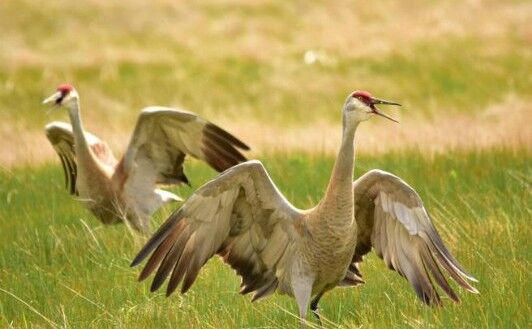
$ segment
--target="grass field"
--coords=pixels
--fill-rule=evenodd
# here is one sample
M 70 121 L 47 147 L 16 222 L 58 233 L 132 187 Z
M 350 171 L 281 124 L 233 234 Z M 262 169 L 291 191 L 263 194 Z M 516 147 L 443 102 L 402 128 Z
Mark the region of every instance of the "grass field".
M 49 1 L 38 4 L 30 0 L 0 1 L 0 328 L 187 328 L 264 328 L 299 327 L 293 300 L 277 295 L 255 304 L 237 294 L 239 279 L 216 258 L 209 262 L 188 295 L 165 298 L 162 293 L 149 293 L 149 283 L 136 283 L 137 270 L 127 266 L 145 239 L 119 226 L 103 227 L 64 191 L 60 164 L 41 129 L 51 120 L 68 120 L 64 111 L 50 112 L 39 104 L 61 82 L 72 82 L 80 92 L 83 118 L 87 129 L 108 141 L 117 154 L 126 145 L 140 109 L 148 105 L 183 106 L 229 129 L 253 147 L 250 157 L 262 159 L 287 198 L 302 208 L 313 206 L 322 196 L 339 143 L 341 104 L 349 91 L 366 88 L 377 96 L 402 102 L 403 110 L 390 113 L 401 121 L 400 126 L 377 118 L 363 125 L 357 135 L 357 176 L 373 167 L 388 170 L 404 178 L 420 193 L 446 243 L 461 262 L 479 279 L 480 296 L 459 291 L 463 304 L 454 306 L 447 298 L 444 309 L 430 309 L 420 304 L 405 280 L 387 269 L 374 254 L 361 267 L 367 283 L 357 289 L 338 289 L 325 296 L 321 304 L 327 327 L 358 328 L 528 328 L 532 326 L 531 246 L 532 123 L 532 2 L 516 0 L 420 1 L 279 1 L 211 0 L 198 2 L 156 1 Z M 215 173 L 195 161 L 187 171 L 196 188 Z M 155 215 L 154 228 L 174 209 L 166 208 Z M 180 194 L 187 196 L 194 189 L 180 188 Z
M 0 199 L 5 205 L 0 211 L 0 233 L 3 243 L 0 247 L 0 324 L 9 327 L 51 327 L 151 328 L 168 327 L 265 328 L 298 327 L 295 302 L 285 297 L 276 295 L 264 301 L 253 304 L 237 293 L 239 280 L 229 268 L 216 259 L 210 261 L 189 293 L 166 298 L 162 292 L 153 294 L 149 292 L 149 283 L 136 283 L 137 270 L 127 266 L 144 239 L 128 234 L 123 226 L 102 227 L 63 191 L 62 174 L 58 165 L 48 165 L 35 170 L 23 168 L 1 173 Z M 396 328 L 513 328 L 525 328 L 530 326 L 531 285 L 530 280 L 530 209 L 531 157 L 523 157 L 521 152 L 499 150 L 491 152 L 453 154 L 426 159 L 415 153 L 392 154 L 378 157 L 360 156 L 357 160 L 357 176 L 368 169 L 377 167 L 397 173 L 418 189 L 444 239 L 458 258 L 479 280 L 480 296 L 461 291 L 462 305 L 453 305 L 447 298 L 443 309 L 430 309 L 420 303 L 406 281 L 386 269 L 382 261 L 373 255 L 361 267 L 367 283 L 357 289 L 337 289 L 325 296 L 322 302 L 322 311 L 329 327 Z M 302 155 L 264 156 L 264 162 L 283 192 L 300 207 L 310 207 L 320 198 L 332 165 L 332 158 Z M 190 169 L 190 175 L 200 181 L 213 176 L 213 172 L 197 165 Z M 159 222 L 170 209 L 164 209 L 154 221 Z M 184 188 L 179 191 L 186 196 L 192 190 Z
M 39 103 L 61 82 L 71 81 L 80 91 L 83 114 L 87 128 L 118 146 L 124 146 L 140 109 L 153 104 L 185 107 L 224 125 L 253 145 L 257 152 L 283 150 L 323 151 L 334 155 L 337 145 L 330 133 L 337 133 L 340 105 L 352 89 L 367 89 L 381 97 L 401 101 L 404 109 L 393 114 L 404 122 L 404 128 L 369 122 L 358 150 L 370 153 L 420 147 L 429 151 L 523 145 L 529 149 L 532 132 L 519 126 L 532 117 L 531 36 L 532 5 L 527 1 L 382 1 L 369 5 L 362 1 L 316 1 L 311 6 L 304 1 L 203 1 L 199 4 L 159 0 L 147 4 L 137 0 L 108 2 L 93 0 L 80 3 L 64 0 L 54 0 L 38 6 L 27 0 L 0 2 L 0 140 L 9 139 L 16 133 L 21 145 L 0 149 L 0 163 L 9 166 L 42 162 L 56 156 L 50 148 L 43 148 L 42 126 L 48 121 L 66 118 L 64 113 L 49 114 Z

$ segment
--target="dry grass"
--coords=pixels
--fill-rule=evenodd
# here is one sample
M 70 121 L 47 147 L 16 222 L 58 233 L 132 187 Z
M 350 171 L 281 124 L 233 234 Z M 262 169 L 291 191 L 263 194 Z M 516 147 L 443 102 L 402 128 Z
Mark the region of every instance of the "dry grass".
M 367 3 L 363 1 L 317 1 L 310 4 L 303 1 L 204 1 L 197 3 L 162 0 L 150 1 L 50 1 L 37 6 L 32 0 L 0 2 L 0 164 L 10 167 L 19 163 L 40 163 L 53 155 L 40 130 L 53 117 L 45 116 L 39 103 L 59 82 L 70 81 L 81 91 L 86 126 L 106 139 L 118 149 L 126 143 L 140 108 L 149 104 L 181 105 L 224 125 L 250 142 L 258 153 L 277 150 L 331 151 L 336 149 L 339 101 L 352 89 L 369 89 L 380 96 L 401 101 L 411 110 L 398 128 L 380 122 L 367 125 L 359 136 L 360 151 L 371 153 L 393 149 L 420 148 L 428 152 L 459 148 L 530 145 L 530 134 L 522 124 L 530 117 L 532 84 L 527 71 L 532 61 L 531 40 L 532 3 L 524 1 L 387 1 Z M 513 113 L 489 112 L 510 105 Z M 314 59 L 305 64 L 305 53 Z
M 453 150 L 479 150 L 502 147 L 528 150 L 532 152 L 532 130 L 526 128 L 524 123 L 532 121 L 532 104 L 516 98 L 509 97 L 505 102 L 488 107 L 479 114 L 454 114 L 446 117 L 444 112 L 431 119 L 408 116 L 401 119 L 401 112 L 396 111 L 393 116 L 400 119 L 401 124 L 395 124 L 380 118 L 374 118 L 371 122 L 362 124 L 357 136 L 357 152 L 370 155 L 375 155 L 391 151 L 410 150 L 418 150 L 426 154 L 446 152 Z M 284 126 L 268 125 L 253 119 L 230 121 L 220 118 L 217 122 L 247 142 L 253 149 L 252 157 L 268 153 L 294 151 L 309 153 L 334 154 L 338 148 L 340 137 L 340 125 L 322 121 L 300 126 Z M 6 144 L 0 151 L 0 165 L 8 168 L 19 165 L 38 165 L 56 158 L 52 148 L 48 144 L 42 131 L 29 131 L 15 125 L 0 124 L 0 140 L 9 141 L 15 136 L 20 143 L 14 144 Z M 119 154 L 125 150 L 133 127 L 118 129 L 111 129 L 106 125 L 95 125 L 97 118 L 88 117 L 87 126 L 96 128 L 90 130 L 106 141 Z
M 411 150 L 419 150 L 423 153 L 428 154 L 446 152 L 453 150 L 479 150 L 502 147 L 532 150 L 532 130 L 525 127 L 523 123 L 532 121 L 532 103 L 510 98 L 500 104 L 492 105 L 480 113 L 474 115 L 468 114 L 454 114 L 447 117 L 443 111 L 431 119 L 406 116 L 401 120 L 400 112 L 396 112 L 393 116 L 400 119 L 401 123 L 396 124 L 377 117 L 368 123 L 362 124 L 356 138 L 357 151 L 369 155 L 375 155 L 392 151 Z M 310 153 L 335 153 L 338 149 L 340 137 L 340 124 L 332 124 L 325 122 L 319 122 L 303 127 L 278 127 L 266 126 L 256 122 L 244 122 L 233 124 L 235 131 L 258 150 L 262 152 L 289 151 L 302 151 Z M 232 124 L 227 122 L 228 127 Z
M 172 48 L 177 47 L 190 51 L 190 55 L 208 60 L 227 57 L 232 55 L 270 63 L 285 68 L 295 55 L 301 56 L 306 50 L 320 48 L 333 56 L 355 58 L 382 56 L 397 51 L 408 51 L 417 42 L 457 37 L 463 38 L 472 36 L 486 40 L 499 40 L 486 48 L 494 52 L 501 51 L 503 40 L 510 32 L 529 42 L 532 36 L 530 26 L 532 3 L 524 1 L 449 1 L 433 3 L 415 0 L 397 2 L 383 1 L 369 5 L 364 1 L 318 1 L 310 5 L 305 1 L 204 1 L 197 3 L 162 0 L 152 1 L 94 1 L 75 2 L 64 0 L 51 1 L 37 7 L 33 1 L 5 1 L 0 5 L 2 37 L 1 65 L 5 67 L 36 66 L 108 65 L 119 62 L 145 63 L 150 62 L 177 62 Z
M 525 123 L 530 122 L 532 107 L 530 78 L 526 71 L 531 61 L 532 22 L 532 3 L 524 1 L 388 1 L 368 3 L 361 1 L 318 1 L 311 4 L 301 1 L 207 1 L 196 3 L 159 0 L 148 3 L 141 1 L 87 1 L 78 3 L 64 0 L 51 1 L 37 6 L 31 0 L 0 2 L 0 144 L 0 166 L 11 167 L 21 164 L 39 164 L 55 157 L 40 128 L 48 121 L 65 117 L 45 116 L 38 103 L 58 82 L 71 81 L 80 89 L 87 128 L 107 140 L 115 150 L 123 150 L 138 114 L 137 109 L 148 104 L 183 105 L 228 128 L 250 143 L 257 154 L 277 151 L 334 152 L 337 146 L 339 102 L 351 88 L 370 89 L 381 96 L 404 101 L 407 109 L 400 125 L 375 121 L 363 126 L 358 137 L 359 152 L 372 154 L 404 149 L 419 149 L 426 153 L 460 149 L 532 146 L 531 134 Z M 315 58 L 305 63 L 305 54 Z

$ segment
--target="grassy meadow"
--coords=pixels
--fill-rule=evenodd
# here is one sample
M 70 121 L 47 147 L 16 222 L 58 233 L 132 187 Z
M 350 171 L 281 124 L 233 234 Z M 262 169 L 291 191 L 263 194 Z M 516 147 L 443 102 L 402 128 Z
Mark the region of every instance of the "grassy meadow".
M 118 155 L 122 152 L 141 108 L 153 104 L 185 107 L 230 130 L 253 147 L 249 157 L 262 160 L 283 193 L 299 208 L 312 207 L 323 194 L 339 143 L 341 106 L 347 93 L 355 89 L 367 89 L 377 96 L 403 103 L 403 108 L 390 113 L 401 121 L 399 125 L 376 118 L 362 125 L 357 135 L 356 176 L 374 167 L 390 171 L 405 179 L 420 193 L 442 237 L 459 261 L 479 279 L 477 296 L 456 288 L 463 301 L 459 306 L 444 298 L 444 308 L 432 309 L 421 304 L 405 280 L 385 268 L 382 261 L 372 254 L 361 267 L 367 284 L 353 289 L 337 289 L 325 295 L 320 304 L 326 328 L 528 328 L 532 326 L 531 233 L 532 123 L 532 4 L 528 1 L 334 1 L 227 1 L 177 2 L 168 0 L 142 1 L 54 1 L 7 0 L 0 4 L 0 328 L 295 328 L 299 326 L 295 301 L 279 294 L 254 304 L 238 293 L 239 278 L 218 259 L 212 259 L 202 271 L 195 285 L 185 296 L 149 292 L 149 283 L 136 283 L 139 270 L 128 265 L 146 238 L 129 232 L 123 225 L 103 227 L 64 191 L 61 165 L 41 130 L 47 122 L 68 119 L 64 111 L 46 109 L 39 104 L 62 82 L 72 82 L 81 94 L 82 115 L 87 129 L 106 140 Z M 186 171 L 195 189 L 216 174 L 198 161 L 191 161 Z M 174 208 L 170 206 L 156 213 L 152 226 L 156 228 Z M 187 197 L 194 190 L 184 186 L 175 191 Z
M 3 183 L 0 199 L 8 205 L 1 210 L 2 221 L 0 258 L 1 298 L 0 317 L 3 326 L 26 327 L 157 328 L 161 327 L 234 328 L 263 328 L 298 327 L 297 308 L 292 299 L 277 295 L 251 305 L 249 297 L 238 295 L 239 280 L 230 269 L 217 259 L 210 260 L 189 293 L 166 298 L 163 292 L 149 293 L 149 283 L 136 284 L 137 269 L 130 269 L 129 264 L 136 251 L 141 247 L 143 239 L 127 232 L 124 226 L 102 227 L 62 190 L 62 174 L 56 165 L 47 165 L 31 171 L 22 168 L 0 174 Z M 359 288 L 335 290 L 325 295 L 321 304 L 327 327 L 361 328 L 416 328 L 439 327 L 451 328 L 508 327 L 527 328 L 530 320 L 530 249 L 527 245 L 530 237 L 530 168 L 520 152 L 499 151 L 447 155 L 426 159 L 415 153 L 391 154 L 379 157 L 358 156 L 357 175 L 376 167 L 395 172 L 418 189 L 444 239 L 458 258 L 479 280 L 480 295 L 473 295 L 461 290 L 462 304 L 456 306 L 444 298 L 445 308 L 431 309 L 421 304 L 405 280 L 387 269 L 381 260 L 373 255 L 363 264 L 362 271 L 367 283 Z M 333 158 L 291 154 L 263 157 L 264 162 L 282 191 L 299 207 L 310 207 L 318 200 L 327 181 Z M 210 178 L 215 173 L 195 164 L 189 174 L 199 182 Z M 164 209 L 155 220 L 159 224 L 171 209 Z M 186 196 L 192 189 L 182 188 L 178 191 Z

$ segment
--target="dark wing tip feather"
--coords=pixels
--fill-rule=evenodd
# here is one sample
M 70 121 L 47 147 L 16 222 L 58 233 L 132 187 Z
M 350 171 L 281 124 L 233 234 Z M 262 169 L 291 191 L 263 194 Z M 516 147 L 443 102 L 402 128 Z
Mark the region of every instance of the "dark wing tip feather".
M 425 243 L 420 251 L 421 257 L 427 273 L 431 273 L 433 278 L 436 282 L 454 302 L 460 302 L 459 297 L 449 285 L 440 269 L 441 265 L 454 281 L 459 285 L 468 291 L 474 293 L 478 293 L 478 290 L 471 285 L 467 280 L 476 281 L 470 274 L 469 275 L 449 251 L 442 240 L 434 226 L 431 225 L 428 229 L 423 232 L 420 236 Z
M 77 194 L 76 184 L 77 174 L 77 165 L 75 161 L 70 158 L 67 158 L 67 163 L 71 165 L 67 167 L 71 169 L 69 170 L 70 180 L 70 194 L 75 195 Z
M 203 148 L 202 150 L 205 155 L 207 163 L 214 168 L 217 172 L 222 172 L 228 168 L 232 167 L 231 163 L 228 163 L 224 158 L 220 157 L 218 153 L 214 150 L 207 148 Z
M 172 270 L 175 272 L 177 268 L 183 267 L 188 257 L 187 255 L 183 256 L 184 250 L 191 237 L 191 234 L 188 226 L 185 224 L 182 230 L 174 230 L 175 234 L 173 237 L 166 238 L 172 241 L 172 246 L 170 250 L 166 253 L 165 257 L 160 266 L 154 278 L 152 286 L 153 291 L 158 289 L 166 279 Z
M 435 253 L 440 262 L 439 263 L 445 268 L 447 272 L 454 280 L 457 283 L 465 289 L 472 293 L 478 293 L 478 290 L 469 284 L 459 271 L 457 271 L 455 267 L 454 268 L 452 264 L 444 255 L 437 251 Z
M 434 305 L 441 306 L 442 302 L 434 285 L 432 280 L 434 280 L 438 286 L 442 288 L 445 293 L 456 303 L 460 303 L 460 298 L 451 287 L 445 278 L 440 268 L 441 265 L 455 282 L 467 290 L 474 293 L 479 292 L 467 282 L 465 274 L 461 271 L 460 267 L 455 265 L 456 260 L 446 248 L 441 239 L 436 240 L 430 239 L 421 239 L 422 243 L 420 243 L 417 249 L 421 262 L 422 268 L 415 270 L 417 271 L 421 270 L 426 274 L 421 278 L 418 273 L 413 279 L 409 279 L 420 298 L 427 304 L 432 306 Z M 433 235 L 439 236 L 435 229 L 431 228 Z M 441 250 L 444 249 L 450 257 L 449 257 Z
M 228 141 L 235 146 L 243 150 L 248 151 L 250 150 L 250 147 L 240 140 L 233 135 L 221 128 L 216 125 L 209 122 L 208 122 L 205 127 L 206 131 L 210 131 L 224 139 Z
M 231 145 L 222 140 L 217 140 L 211 136 L 205 134 L 203 139 L 204 147 L 211 150 L 216 153 L 217 156 L 224 159 L 224 161 L 232 165 L 235 165 L 239 163 L 247 160 L 238 150 Z
M 150 292 L 154 292 L 159 289 L 162 284 L 165 281 L 159 280 L 154 279 L 150 287 Z
M 153 292 L 159 289 L 162 285 L 166 279 L 173 267 L 173 263 L 165 266 L 164 262 L 163 260 L 163 265 L 161 265 L 156 273 L 154 278 L 150 287 L 150 291 Z
M 421 269 L 416 269 L 416 273 L 414 277 L 408 278 L 414 289 L 418 297 L 426 304 L 430 306 L 438 305 L 442 305 L 441 299 L 438 293 L 432 283 L 429 276 L 425 274 L 420 272 Z
M 176 266 L 175 266 L 170 279 L 167 286 L 166 295 L 167 297 L 171 295 L 176 289 L 179 285 L 183 278 L 186 272 L 188 263 L 184 260 L 187 256 L 186 256 L 179 260 L 179 261 Z
M 181 289 L 181 293 L 183 294 L 187 292 L 195 281 L 199 273 L 200 268 L 204 264 L 200 264 L 197 254 L 190 263 L 188 267 L 187 272 L 183 280 L 183 283 Z
M 159 237 L 153 236 L 148 242 L 138 253 L 133 260 L 130 265 L 130 267 L 134 267 L 138 265 L 150 254 L 153 249 L 155 249 L 164 237 Z
M 68 190 L 69 194 L 74 195 L 76 194 L 76 185 L 77 167 L 75 161 L 71 159 L 68 155 L 64 154 L 58 152 L 59 157 L 61 162 L 64 174 L 65 184 L 66 189 Z
M 203 141 L 208 142 L 213 146 L 215 146 L 219 152 L 223 154 L 236 160 L 244 161 L 248 160 L 245 157 L 230 140 L 228 140 L 213 131 L 208 129 L 203 129 Z
M 154 234 L 144 246 L 138 253 L 133 260 L 130 265 L 130 267 L 134 267 L 140 264 L 155 248 L 159 246 L 164 239 L 171 233 L 172 226 L 176 223 L 181 219 L 180 213 L 182 211 L 178 210 L 168 218 L 168 219 Z
M 217 130 L 206 124 L 203 131 L 202 142 L 202 150 L 205 156 L 207 163 L 213 167 L 216 170 L 220 172 L 247 160 L 247 159 L 237 148 L 237 147 L 232 140 L 227 138 L 227 136 L 222 134 Z
M 174 226 L 171 233 L 161 242 L 157 248 L 152 254 L 150 258 L 141 272 L 139 276 L 139 281 L 146 279 L 161 263 L 165 263 L 167 255 L 172 253 L 173 248 L 174 249 L 176 237 L 180 234 L 182 228 L 184 225 L 182 220 Z
M 179 273 L 175 272 L 175 268 L 173 272 L 180 276 L 179 278 L 175 277 L 174 279 L 174 274 L 172 274 L 172 276 L 167 286 L 166 293 L 165 292 L 166 297 L 169 297 L 177 288 L 181 280 L 181 278 L 184 273 L 180 272 Z
M 423 246 L 425 247 L 421 251 L 421 255 L 424 267 L 427 274 L 430 270 L 432 277 L 436 282 L 444 291 L 454 302 L 459 303 L 460 301 L 458 296 L 451 287 L 445 278 L 438 265 L 436 261 L 427 246 Z
M 172 287 L 170 286 L 170 282 L 165 293 L 165 296 L 168 297 L 176 290 L 177 286 L 176 284 L 174 287 Z
M 66 165 L 65 160 L 63 155 L 59 155 L 60 160 L 62 165 L 64 175 L 65 183 L 65 188 L 70 191 L 69 176 Z
M 465 269 L 451 253 L 447 248 L 444 243 L 439 234 L 434 227 L 430 227 L 432 228 L 427 232 L 430 239 L 439 252 L 461 275 L 474 282 L 478 282 L 478 280 L 471 274 L 467 271 Z

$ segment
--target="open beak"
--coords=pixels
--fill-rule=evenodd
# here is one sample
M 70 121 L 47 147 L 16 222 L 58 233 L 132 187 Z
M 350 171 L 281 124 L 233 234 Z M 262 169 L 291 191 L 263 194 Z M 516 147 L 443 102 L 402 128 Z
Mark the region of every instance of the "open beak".
M 376 104 L 389 105 L 401 106 L 401 104 L 394 102 L 380 99 L 376 98 L 373 98 L 372 101 L 371 107 L 374 113 L 378 115 L 386 118 L 397 123 L 400 123 L 397 120 L 383 113 L 375 106 Z
M 42 103 L 44 105 L 52 103 L 56 105 L 59 105 L 63 97 L 62 93 L 58 91 L 49 97 L 45 99 Z

